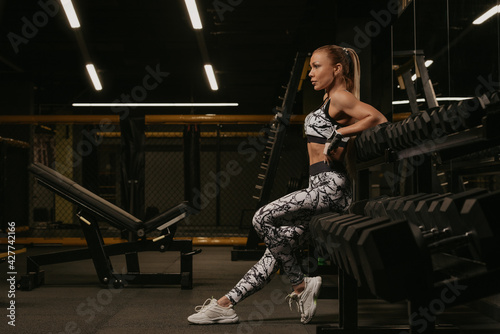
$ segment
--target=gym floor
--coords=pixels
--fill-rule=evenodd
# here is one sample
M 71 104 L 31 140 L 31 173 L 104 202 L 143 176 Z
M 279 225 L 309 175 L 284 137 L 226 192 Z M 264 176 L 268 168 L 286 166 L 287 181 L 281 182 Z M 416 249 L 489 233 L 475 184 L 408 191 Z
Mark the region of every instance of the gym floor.
M 302 325 L 298 313 L 289 309 L 284 297 L 291 291 L 283 275 L 278 275 L 261 291 L 242 302 L 235 308 L 240 318 L 240 324 L 202 326 L 189 324 L 186 319 L 193 312 L 196 305 L 201 305 L 209 297 L 219 298 L 237 282 L 253 263 L 252 261 L 231 261 L 231 247 L 202 247 L 202 253 L 194 257 L 194 286 L 192 290 L 183 290 L 178 286 L 147 287 L 129 286 L 119 290 L 108 290 L 99 283 L 91 260 L 45 266 L 46 281 L 44 285 L 31 291 L 16 291 L 15 298 L 7 298 L 9 287 L 5 278 L 0 281 L 2 320 L 0 332 L 35 333 L 97 333 L 101 334 L 124 333 L 217 333 L 316 333 L 317 325 L 336 325 L 338 318 L 338 301 L 334 299 L 319 299 L 317 314 L 310 324 Z M 408 319 L 406 302 L 392 304 L 376 299 L 359 299 L 359 323 L 360 327 L 406 325 Z M 500 333 L 500 323 L 480 313 L 466 304 L 446 310 L 439 317 L 440 324 L 450 324 L 459 328 L 461 333 L 479 334 L 484 333 Z M 178 272 L 180 259 L 177 253 L 159 253 L 147 252 L 139 255 L 142 272 Z M 15 257 L 19 276 L 26 270 L 26 255 L 60 251 L 62 247 L 33 247 Z M 16 311 L 15 328 L 8 325 L 5 313 L 11 299 L 15 301 Z M 116 272 L 125 267 L 124 256 L 111 257 Z M 9 271 L 6 262 L 0 264 L 0 271 L 5 274 Z

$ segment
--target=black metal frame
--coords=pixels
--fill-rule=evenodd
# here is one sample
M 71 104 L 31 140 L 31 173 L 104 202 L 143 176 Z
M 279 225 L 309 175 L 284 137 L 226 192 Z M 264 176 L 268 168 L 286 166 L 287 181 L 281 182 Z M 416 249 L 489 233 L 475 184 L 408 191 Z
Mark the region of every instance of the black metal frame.
M 410 319 L 410 324 L 406 326 L 402 325 L 390 325 L 378 327 L 358 327 L 358 282 L 352 277 L 339 268 L 338 271 L 338 286 L 339 316 L 338 325 L 318 325 L 316 328 L 316 333 L 362 334 L 364 333 L 375 334 L 399 334 L 407 332 L 428 334 L 438 332 L 438 333 L 459 334 L 459 329 L 453 326 L 447 325 L 441 325 L 436 327 L 435 323 L 428 320 L 423 317 L 414 317 Z M 408 310 L 409 314 L 413 314 L 414 310 L 418 310 L 422 307 L 427 307 L 432 299 L 430 295 L 423 295 L 408 300 Z M 423 331 L 418 325 L 421 321 L 425 321 L 427 325 Z M 433 291 L 433 295 L 439 296 L 438 291 Z
M 191 240 L 174 240 L 170 234 L 157 241 L 145 239 L 133 242 L 127 242 L 109 245 L 105 245 L 98 225 L 95 218 L 87 212 L 83 212 L 79 214 L 91 225 L 81 220 L 81 224 L 88 247 L 79 249 L 63 251 L 32 256 L 27 256 L 27 274 L 22 276 L 16 287 L 22 290 L 31 290 L 45 283 L 45 275 L 40 266 L 46 265 L 92 259 L 98 277 L 100 282 L 115 288 L 120 288 L 130 284 L 151 285 L 180 285 L 182 289 L 192 289 L 193 283 L 193 262 L 192 255 L 197 254 L 201 250 L 193 250 Z M 145 251 L 177 251 L 181 253 L 180 273 L 141 273 L 139 264 L 138 253 Z M 126 255 L 127 273 L 121 273 L 114 270 L 110 258 L 117 255 Z
M 306 60 L 308 55 L 304 52 L 297 52 L 294 63 L 286 89 L 285 95 L 281 106 L 275 108 L 276 114 L 273 122 L 270 126 L 269 132 L 271 133 L 267 141 L 265 150 L 263 153 L 263 160 L 261 164 L 261 174 L 258 175 L 258 183 L 255 187 L 257 190 L 257 195 L 253 197 L 258 201 L 256 207 L 257 209 L 268 203 L 277 170 L 286 133 L 286 129 L 290 121 L 291 116 L 296 93 L 300 86 L 301 81 L 304 75 L 304 69 L 307 65 Z M 242 247 L 236 247 L 232 250 L 231 257 L 231 261 L 244 260 L 256 260 L 262 257 L 266 247 L 259 247 L 260 238 L 252 227 L 249 233 L 246 245 Z
M 53 170 L 39 164 L 34 164 L 28 169 L 34 173 L 41 184 L 78 206 L 79 210 L 77 214 L 87 243 L 87 248 L 64 251 L 27 257 L 27 274 L 22 276 L 17 285 L 18 289 L 25 290 L 30 290 L 41 285 L 45 282 L 45 272 L 39 268 L 44 265 L 91 259 L 93 263 L 100 282 L 118 288 L 131 284 L 148 284 L 152 285 L 175 284 L 180 284 L 182 289 L 192 289 L 193 256 L 202 250 L 193 250 L 191 240 L 173 240 L 173 235 L 168 227 L 190 213 L 198 212 L 183 203 L 144 223 L 126 212 L 76 184 Z M 138 253 L 145 251 L 177 251 L 181 253 L 180 273 L 141 273 L 139 264 Z M 111 245 L 105 245 L 98 223 L 98 219 L 104 220 L 119 228 L 128 230 L 136 233 L 136 238 L 132 241 Z M 113 268 L 110 257 L 116 255 L 126 255 L 127 273 L 116 272 Z M 153 240 L 145 238 L 145 233 L 155 229 L 159 230 L 162 234 Z

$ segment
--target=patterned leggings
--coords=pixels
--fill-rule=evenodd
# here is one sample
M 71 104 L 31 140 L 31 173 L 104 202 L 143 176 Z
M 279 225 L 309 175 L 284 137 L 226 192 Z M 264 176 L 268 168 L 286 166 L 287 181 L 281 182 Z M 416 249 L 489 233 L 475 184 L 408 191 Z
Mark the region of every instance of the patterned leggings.
M 352 199 L 351 185 L 344 168 L 338 168 L 332 171 L 323 161 L 311 166 L 308 188 L 291 193 L 264 206 L 257 211 L 253 219 L 253 225 L 257 233 L 264 241 L 267 248 L 262 258 L 252 267 L 226 296 L 234 305 L 264 287 L 270 280 L 275 272 L 281 267 L 292 285 L 298 285 L 303 281 L 304 275 L 294 255 L 294 250 L 307 239 L 309 222 L 313 216 L 329 211 L 336 212 L 343 212 L 350 206 Z

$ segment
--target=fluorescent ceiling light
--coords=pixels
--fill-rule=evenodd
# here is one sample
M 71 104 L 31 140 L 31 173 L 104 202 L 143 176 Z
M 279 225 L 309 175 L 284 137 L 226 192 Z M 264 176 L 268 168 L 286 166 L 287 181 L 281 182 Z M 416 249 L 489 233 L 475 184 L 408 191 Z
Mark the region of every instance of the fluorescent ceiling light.
M 80 24 L 76 13 L 72 3 L 71 0 L 61 0 L 62 5 L 69 22 L 71 27 L 74 28 L 79 28 Z
M 439 97 L 435 99 L 438 101 L 460 101 L 465 100 L 472 99 L 472 97 Z M 401 100 L 399 101 L 393 101 L 392 104 L 394 105 L 398 105 L 409 104 L 409 100 Z M 419 98 L 421 99 L 417 99 L 417 102 L 425 102 L 425 99 L 423 98 Z
M 87 64 L 86 67 L 87 70 L 94 86 L 96 88 L 94 89 L 98 91 L 102 90 L 102 86 L 94 66 L 93 64 Z
M 474 21 L 473 20 L 473 24 L 478 25 L 483 23 L 490 18 L 496 14 L 500 11 L 500 5 L 498 5 L 493 7 L 478 18 Z
M 210 84 L 212 90 L 218 90 L 218 86 L 217 83 L 213 69 L 212 65 L 204 65 L 205 71 Z
M 122 106 L 133 107 L 236 107 L 240 104 L 236 103 L 73 103 L 72 106 L 77 107 L 118 107 Z
M 190 18 L 193 28 L 194 29 L 202 29 L 202 25 L 201 21 L 195 0 L 185 0 L 185 2 Z

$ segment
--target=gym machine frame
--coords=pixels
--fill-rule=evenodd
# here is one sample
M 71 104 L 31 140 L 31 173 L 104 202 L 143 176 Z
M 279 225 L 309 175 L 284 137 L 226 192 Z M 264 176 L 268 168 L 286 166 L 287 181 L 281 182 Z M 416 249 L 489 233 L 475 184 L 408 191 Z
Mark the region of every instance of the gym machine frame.
M 270 135 L 266 143 L 262 161 L 260 166 L 261 172 L 258 176 L 258 183 L 255 187 L 257 190 L 257 195 L 252 197 L 257 200 L 256 210 L 268 203 L 277 170 L 282 148 L 286 133 L 286 128 L 290 122 L 294 102 L 296 93 L 300 89 L 302 81 L 307 77 L 308 61 L 308 55 L 303 52 L 297 52 L 294 63 L 284 97 L 279 97 L 283 101 L 281 106 L 275 107 L 275 117 L 270 126 Z M 251 228 L 245 246 L 236 248 L 231 253 L 231 261 L 244 260 L 258 260 L 264 253 L 264 249 L 259 248 L 259 237 L 253 228 Z
M 89 248 L 58 252 L 27 257 L 27 274 L 22 276 L 17 283 L 17 288 L 23 290 L 30 290 L 45 283 L 45 272 L 39 268 L 44 265 L 92 259 L 99 281 L 103 284 L 116 288 L 120 288 L 130 284 L 155 285 L 169 285 L 180 284 L 182 289 L 191 289 L 193 277 L 193 263 L 192 256 L 202 251 L 192 249 L 192 240 L 172 240 L 176 223 L 190 214 L 198 212 L 184 202 L 148 221 L 143 222 L 120 208 L 108 202 L 55 171 L 41 164 L 35 163 L 29 167 L 29 171 L 33 173 L 38 182 L 60 196 L 78 206 L 77 214 Z M 146 251 L 177 251 L 181 253 L 180 273 L 141 273 L 139 264 L 138 253 Z M 105 245 L 98 225 L 98 219 L 103 220 L 120 229 L 126 229 L 138 237 L 137 241 L 127 242 L 111 245 Z M 109 257 L 116 255 L 125 255 L 127 268 L 126 273 L 121 273 L 114 270 Z M 154 230 L 160 231 L 160 236 L 153 239 L 146 239 L 146 234 Z

